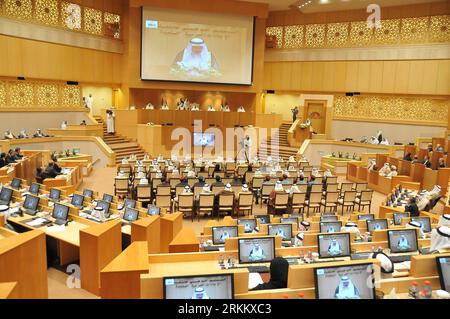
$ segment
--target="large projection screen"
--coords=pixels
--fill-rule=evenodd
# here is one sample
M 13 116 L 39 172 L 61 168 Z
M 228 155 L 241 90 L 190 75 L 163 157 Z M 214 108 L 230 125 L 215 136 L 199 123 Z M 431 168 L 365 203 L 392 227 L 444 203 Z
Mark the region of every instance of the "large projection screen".
M 142 7 L 141 80 L 148 80 L 192 82 L 225 84 L 252 85 L 254 34 L 254 17 L 236 15 L 214 14 L 144 7 Z

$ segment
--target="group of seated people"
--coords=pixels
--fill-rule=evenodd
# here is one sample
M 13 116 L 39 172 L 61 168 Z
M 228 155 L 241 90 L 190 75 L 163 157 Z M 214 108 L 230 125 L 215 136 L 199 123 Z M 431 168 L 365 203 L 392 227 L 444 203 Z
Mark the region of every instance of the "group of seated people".
M 59 175 L 60 175 L 62 171 L 61 167 L 57 164 L 57 161 L 56 157 L 52 157 L 51 161 L 48 164 L 46 168 L 40 167 L 39 166 L 36 170 L 36 174 L 35 178 L 38 183 L 42 184 L 45 179 L 50 178 L 55 178 Z
M 22 129 L 17 136 L 12 133 L 11 130 L 9 130 L 5 131 L 4 135 L 4 139 L 8 140 L 17 139 L 23 139 L 30 138 L 30 136 L 25 129 Z M 33 135 L 31 137 L 35 138 L 48 137 L 50 136 L 46 134 L 40 129 L 37 129 Z
M 375 136 L 371 136 L 369 139 L 367 136 L 363 136 L 360 141 L 362 143 L 378 145 L 389 145 L 389 140 L 388 142 L 387 138 L 383 137 L 382 132 L 380 129 Z
M 177 103 L 176 108 L 176 110 L 181 110 L 200 111 L 200 105 L 197 103 L 191 103 L 185 98 L 186 99 L 181 98 Z M 225 104 L 220 106 L 220 111 L 223 112 L 230 112 L 231 110 L 228 104 Z M 161 106 L 160 110 L 169 110 L 169 108 L 166 101 L 163 100 Z M 154 105 L 150 102 L 146 105 L 145 109 L 149 110 L 153 110 L 155 109 Z M 207 111 L 213 112 L 217 110 L 212 105 L 208 105 Z M 237 110 L 237 112 L 245 112 L 245 108 L 243 106 L 239 106 Z
M 413 164 L 418 163 L 424 164 L 427 168 L 431 168 L 432 164 L 430 159 L 434 151 L 435 152 L 445 153 L 445 151 L 441 144 L 437 144 L 435 149 L 433 151 L 433 148 L 432 143 L 429 143 L 427 147 L 428 154 L 424 156 L 423 160 L 419 160 L 419 158 L 417 154 L 413 156 L 409 151 L 403 158 L 403 160 L 409 161 Z M 445 168 L 446 166 L 445 157 L 440 157 L 442 158 L 439 158 L 438 168 Z
M 401 206 L 403 200 L 403 203 L 407 199 L 407 203 L 405 206 L 405 211 L 410 213 L 411 217 L 415 217 L 419 216 L 419 211 L 430 211 L 437 203 L 441 198 L 441 185 L 435 185 L 431 191 L 423 190 L 420 192 L 409 193 L 406 195 L 401 189 L 399 190 L 397 189 L 391 194 L 386 203 L 387 206 Z
M 11 149 L 7 152 L 9 153 L 4 153 L 4 152 L 0 154 L 0 168 L 6 166 L 10 164 L 16 163 L 17 160 L 21 160 L 24 156 L 21 152 L 21 150 L 20 148 L 16 148 L 15 150 Z

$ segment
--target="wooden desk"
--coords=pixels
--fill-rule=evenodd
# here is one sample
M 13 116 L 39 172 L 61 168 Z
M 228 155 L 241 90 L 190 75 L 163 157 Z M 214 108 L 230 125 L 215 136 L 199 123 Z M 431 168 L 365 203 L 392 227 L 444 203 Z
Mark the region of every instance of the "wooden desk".
M 147 242 L 145 241 L 140 242 L 135 241 L 124 251 L 110 262 L 106 267 L 101 270 L 100 278 L 101 282 L 100 296 L 103 298 L 114 299 L 135 299 L 140 298 L 140 275 L 143 274 L 148 273 L 148 255 Z
M 161 227 L 161 218 L 158 216 L 150 216 L 140 219 L 139 219 L 131 224 L 131 242 L 140 241 L 146 241 L 148 245 L 148 253 L 160 253 L 161 243 L 160 244 L 161 237 L 160 233 Z
M 50 128 L 47 131 L 49 136 L 92 136 L 103 137 L 103 129 L 102 125 L 98 124 L 93 124 L 91 125 L 68 125 L 66 129 Z
M 195 231 L 193 229 L 184 227 L 175 237 L 169 245 L 169 252 L 172 253 L 199 252 L 199 240 L 196 235 Z
M 7 282 L 5 283 L 0 283 L 0 299 L 18 299 L 19 297 L 19 292 L 17 282 Z
M 176 213 L 163 215 L 165 216 L 160 218 L 160 223 L 161 227 L 160 232 L 160 252 L 165 253 L 169 252 L 169 245 L 178 233 L 181 231 L 182 227 L 183 215 L 180 211 Z

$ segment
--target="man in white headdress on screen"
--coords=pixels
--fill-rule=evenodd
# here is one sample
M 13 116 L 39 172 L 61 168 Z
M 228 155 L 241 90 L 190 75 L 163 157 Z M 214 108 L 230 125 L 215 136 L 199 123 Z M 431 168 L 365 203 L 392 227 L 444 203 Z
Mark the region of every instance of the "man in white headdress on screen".
M 265 257 L 263 249 L 261 248 L 259 244 L 255 244 L 249 254 L 249 259 L 252 261 L 256 261 L 263 260 Z
M 335 292 L 335 298 L 338 299 L 360 299 L 359 292 L 358 288 L 355 286 L 349 276 L 345 275 L 341 277 L 339 285 L 336 289 Z
M 194 78 L 203 77 L 215 74 L 220 74 L 219 69 L 219 65 L 214 55 L 209 51 L 205 41 L 201 38 L 192 38 L 187 46 L 183 51 L 179 52 L 172 66 L 172 71 L 177 72 L 181 72 Z
M 400 250 L 407 250 L 411 247 L 407 239 L 404 235 L 401 235 L 397 245 L 397 248 Z
M 220 240 L 223 242 L 225 242 L 226 239 L 230 238 L 230 233 L 229 235 L 228 231 L 225 230 L 222 234 L 221 233 Z
M 210 299 L 205 290 L 203 287 L 200 287 L 196 288 L 191 299 Z
M 333 239 L 329 245 L 328 250 L 328 251 L 331 256 L 336 256 L 342 253 L 342 250 L 338 241 L 334 239 Z
M 446 226 L 441 226 L 434 229 L 432 230 L 431 237 L 431 238 L 430 252 L 437 251 L 440 253 L 446 253 L 450 251 L 450 227 Z

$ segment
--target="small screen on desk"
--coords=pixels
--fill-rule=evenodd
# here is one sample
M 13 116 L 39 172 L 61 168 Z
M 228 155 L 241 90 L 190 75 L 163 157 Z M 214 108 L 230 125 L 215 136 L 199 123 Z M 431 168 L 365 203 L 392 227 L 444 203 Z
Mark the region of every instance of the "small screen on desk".
M 401 225 L 401 223 L 403 218 L 407 218 L 409 217 L 409 213 L 393 213 L 394 225 Z
M 297 225 L 298 225 L 299 220 L 297 219 L 299 218 L 294 217 L 290 217 L 288 218 L 280 218 L 280 222 L 283 223 L 293 223 Z
M 34 211 L 36 211 L 38 207 L 39 201 L 39 197 L 38 197 L 31 195 L 26 195 L 26 197 L 25 201 L 23 205 L 24 208 Z
M 320 222 L 320 232 L 323 233 L 329 233 L 340 232 L 342 226 L 342 222 L 340 221 L 332 221 L 330 222 Z
M 160 213 L 160 207 L 153 206 L 149 206 L 148 209 L 148 210 L 147 214 L 151 216 L 159 215 Z
M 367 226 L 368 232 L 372 233 L 373 231 L 378 230 L 388 229 L 388 224 L 387 219 L 375 219 L 373 220 L 367 220 Z
M 77 206 L 83 206 L 84 200 L 84 196 L 79 194 L 73 194 L 72 201 L 71 199 L 71 204 Z
M 88 189 L 85 189 L 83 192 L 83 196 L 92 198 L 93 196 L 93 191 Z
M 301 222 L 302 221 L 304 220 L 304 215 L 302 214 L 289 214 L 288 217 L 291 218 L 299 218 Z
M 349 256 L 351 252 L 350 247 L 350 233 L 337 233 L 335 234 L 331 233 L 329 234 L 322 234 L 318 235 L 318 239 L 319 257 L 322 258 L 329 258 Z
M 338 217 L 335 215 L 330 215 L 328 216 L 322 216 L 320 217 L 320 221 L 324 222 L 327 221 L 338 221 Z
M 213 244 L 216 245 L 224 244 L 226 239 L 233 237 L 238 237 L 238 230 L 237 226 L 223 226 L 221 227 L 213 227 L 212 230 Z
M 11 188 L 18 190 L 19 188 L 20 190 L 21 184 L 21 180 L 18 178 L 13 178 L 12 182 L 11 180 L 11 186 L 10 184 Z
M 13 191 L 13 189 L 5 187 L 4 186 L 1 190 L 0 195 L 0 199 L 1 201 L 9 203 L 12 197 Z
M 362 214 L 358 215 L 358 220 L 363 221 L 371 220 L 375 219 L 375 218 L 374 214 Z
M 234 274 L 222 274 L 220 275 L 204 275 L 175 277 L 163 277 L 164 289 L 164 299 L 234 299 Z
M 436 257 L 437 266 L 439 274 L 441 285 L 441 289 L 446 290 L 444 291 L 450 292 L 450 255 L 446 256 L 444 256 Z
M 268 215 L 256 215 L 255 218 L 260 220 L 260 224 L 266 224 L 270 223 L 270 216 Z
M 53 210 L 52 217 L 56 219 L 63 220 L 67 220 L 68 218 L 70 208 L 68 206 L 57 203 L 55 203 Z
M 110 203 L 113 201 L 113 195 L 105 194 L 104 194 L 102 199 L 105 201 L 106 201 Z
M 314 269 L 315 279 L 315 285 L 316 299 L 375 299 L 375 293 L 374 274 L 373 264 L 357 264 L 359 265 L 326 267 Z
M 51 188 L 49 197 L 54 200 L 59 200 L 60 198 L 61 191 L 58 189 L 52 189 Z
M 239 224 L 237 225 L 244 225 L 244 230 L 246 233 L 250 233 L 253 232 L 253 231 L 256 226 L 256 220 L 254 219 L 238 219 L 237 223 Z
M 292 224 L 269 224 L 268 227 L 268 234 L 274 236 L 280 236 L 285 240 L 291 240 L 292 236 Z
M 97 203 L 97 207 L 101 207 L 103 209 L 105 217 L 108 218 L 110 214 L 109 215 L 110 203 L 108 202 L 103 200 L 99 200 Z
M 136 206 L 136 201 L 131 199 L 126 199 L 124 203 L 124 207 L 133 208 L 137 207 Z
M 125 212 L 123 218 L 123 219 L 127 221 L 132 222 L 137 220 L 139 216 L 139 211 L 132 208 L 125 208 Z
M 430 232 L 432 231 L 431 226 L 431 222 L 429 217 L 411 217 L 411 221 L 412 221 L 420 223 L 422 231 L 426 233 Z
M 267 238 L 243 238 L 238 240 L 239 260 L 239 264 L 252 263 L 261 263 L 268 262 L 272 261 L 275 257 L 275 237 L 269 237 Z
M 37 195 L 39 194 L 40 186 L 38 183 L 32 183 L 30 187 L 29 188 L 29 192 L 32 194 Z
M 388 230 L 388 242 L 391 253 L 395 253 L 414 252 L 418 251 L 418 245 L 417 234 L 416 229 L 407 229 L 403 230 Z

